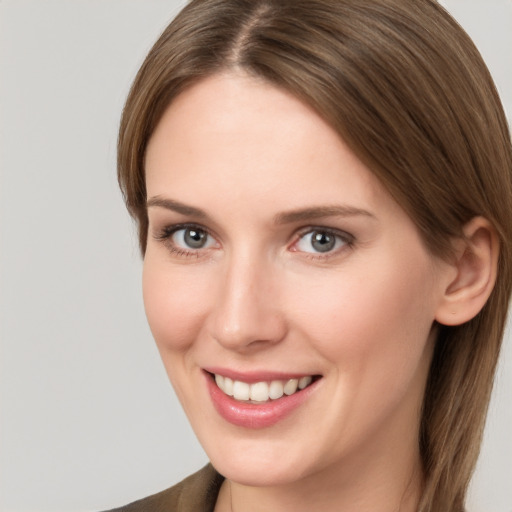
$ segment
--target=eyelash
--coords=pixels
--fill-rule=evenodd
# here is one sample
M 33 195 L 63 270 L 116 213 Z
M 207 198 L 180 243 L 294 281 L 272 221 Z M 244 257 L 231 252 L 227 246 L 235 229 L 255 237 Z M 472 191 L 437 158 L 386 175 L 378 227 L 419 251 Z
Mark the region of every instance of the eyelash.
M 347 232 L 335 229 L 318 226 L 309 226 L 299 231 L 295 240 L 289 247 L 292 252 L 302 252 L 307 259 L 322 260 L 332 258 L 353 247 L 355 242 L 355 237 Z M 211 238 L 214 235 L 207 229 L 200 225 L 192 223 L 185 223 L 183 224 L 177 224 L 164 227 L 159 233 L 154 236 L 156 240 L 162 242 L 171 253 L 180 257 L 193 257 L 200 258 L 202 248 L 196 249 L 186 249 L 175 245 L 171 239 L 174 234 L 183 229 L 195 229 L 204 233 Z M 309 252 L 293 249 L 307 234 L 314 233 L 315 231 L 329 236 L 333 236 L 337 239 L 342 241 L 344 245 L 336 250 L 323 252 Z

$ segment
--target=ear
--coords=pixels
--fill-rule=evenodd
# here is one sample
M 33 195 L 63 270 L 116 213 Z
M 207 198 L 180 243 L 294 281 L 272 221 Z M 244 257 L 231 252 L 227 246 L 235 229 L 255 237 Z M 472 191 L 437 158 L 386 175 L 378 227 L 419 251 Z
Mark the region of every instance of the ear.
M 437 322 L 444 325 L 460 325 L 470 320 L 478 314 L 485 304 L 493 289 L 496 280 L 499 248 L 499 240 L 495 229 L 489 221 L 482 217 L 475 217 L 463 227 L 464 238 L 458 239 L 454 242 L 456 253 L 455 260 L 452 264 L 453 272 L 449 273 L 443 296 L 438 308 L 436 316 Z

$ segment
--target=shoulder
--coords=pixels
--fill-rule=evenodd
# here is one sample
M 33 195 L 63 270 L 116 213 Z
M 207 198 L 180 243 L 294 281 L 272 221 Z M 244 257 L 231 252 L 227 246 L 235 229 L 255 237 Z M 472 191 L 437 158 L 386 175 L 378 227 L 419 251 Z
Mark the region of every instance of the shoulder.
M 212 512 L 215 504 L 220 487 L 224 479 L 221 475 L 217 473 L 210 463 L 199 471 L 188 477 L 181 482 L 163 491 L 119 508 L 114 509 L 106 512 Z

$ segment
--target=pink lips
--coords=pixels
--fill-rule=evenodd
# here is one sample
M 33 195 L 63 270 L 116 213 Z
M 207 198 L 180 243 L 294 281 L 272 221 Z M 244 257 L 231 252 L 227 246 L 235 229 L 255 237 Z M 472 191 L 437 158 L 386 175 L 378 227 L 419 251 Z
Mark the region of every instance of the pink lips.
M 256 429 L 272 426 L 286 417 L 303 404 L 315 389 L 318 381 L 314 382 L 306 388 L 289 396 L 285 395 L 279 399 L 255 404 L 238 401 L 220 390 L 209 373 L 218 373 L 247 383 L 277 379 L 294 378 L 301 376 L 282 376 L 257 374 L 259 375 L 242 375 L 231 372 L 221 371 L 214 372 L 209 370 L 205 373 L 206 383 L 215 408 L 220 415 L 231 424 L 242 427 Z

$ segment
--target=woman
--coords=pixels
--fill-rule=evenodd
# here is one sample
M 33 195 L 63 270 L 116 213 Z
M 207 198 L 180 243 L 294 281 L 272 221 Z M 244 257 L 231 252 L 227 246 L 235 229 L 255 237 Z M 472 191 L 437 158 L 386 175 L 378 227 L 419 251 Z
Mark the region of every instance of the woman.
M 125 106 L 119 137 L 118 172 L 128 209 L 137 222 L 144 263 L 144 300 L 149 323 L 171 382 L 212 465 L 169 490 L 121 510 L 299 511 L 304 510 L 461 511 L 477 455 L 511 291 L 512 152 L 507 124 L 490 75 L 470 39 L 436 2 L 400 0 L 200 0 L 189 3 L 159 38 L 139 72 Z

